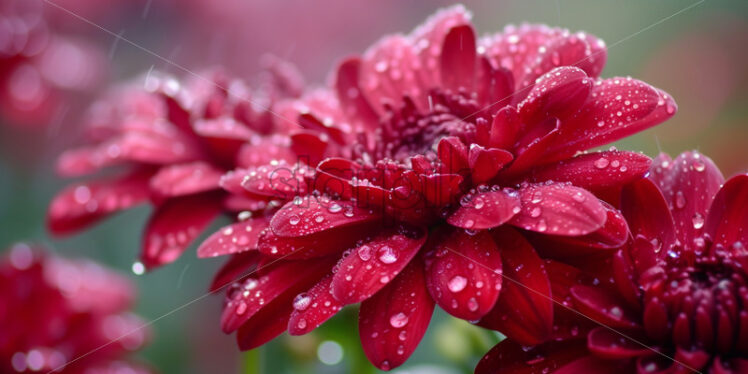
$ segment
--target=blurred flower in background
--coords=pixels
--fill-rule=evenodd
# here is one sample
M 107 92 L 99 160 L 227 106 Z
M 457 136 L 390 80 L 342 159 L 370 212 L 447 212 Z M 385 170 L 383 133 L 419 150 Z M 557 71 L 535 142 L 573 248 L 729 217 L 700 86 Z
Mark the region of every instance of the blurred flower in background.
M 128 311 L 135 299 L 135 289 L 128 279 L 91 261 L 85 260 L 68 260 L 25 244 L 15 244 L 5 255 L 0 263 L 0 358 L 0 371 L 4 373 L 52 372 L 67 373 L 115 374 L 120 373 L 145 374 L 152 372 L 147 367 L 134 362 L 127 357 L 130 352 L 140 349 L 148 339 L 148 330 L 143 328 L 144 321 Z

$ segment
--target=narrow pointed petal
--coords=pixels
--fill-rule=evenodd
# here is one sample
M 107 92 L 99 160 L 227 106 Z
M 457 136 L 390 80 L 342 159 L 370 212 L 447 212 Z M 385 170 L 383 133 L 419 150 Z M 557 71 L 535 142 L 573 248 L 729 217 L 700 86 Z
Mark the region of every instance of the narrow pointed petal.
M 238 345 L 240 350 L 245 351 L 253 349 L 263 345 L 286 331 L 291 311 L 291 306 L 278 303 L 273 305 L 269 305 L 258 312 L 239 327 L 236 337 Z
M 385 286 L 408 265 L 427 239 L 424 229 L 403 226 L 394 229 L 385 230 L 370 241 L 363 243 L 352 250 L 350 254 L 341 261 L 332 281 L 331 294 L 341 303 L 345 305 L 359 302 L 365 300 Z
M 293 304 L 294 309 L 288 323 L 288 330 L 291 335 L 303 335 L 308 333 L 315 329 L 338 312 L 345 305 L 340 303 L 332 296 L 331 291 L 332 275 L 328 275 L 315 285 L 310 290 L 295 297 Z
M 518 190 L 522 204 L 522 209 L 508 222 L 513 225 L 526 230 L 557 235 L 572 236 L 579 236 L 591 233 L 599 229 L 604 225 L 607 215 L 605 208 L 597 198 L 586 190 L 565 184 L 555 183 L 556 184 L 533 185 L 525 185 Z
M 363 209 L 352 203 L 308 196 L 307 196 L 288 203 L 275 214 L 271 220 L 270 226 L 275 234 L 281 237 L 301 237 L 340 227 L 374 221 L 379 219 L 379 215 L 372 213 L 368 209 Z
M 703 233 L 703 227 L 712 201 L 724 182 L 724 178 L 715 164 L 707 157 L 697 151 L 681 153 L 675 160 L 669 161 L 661 158 L 661 163 L 655 164 L 652 168 L 659 171 L 652 173 L 652 178 L 658 185 L 670 207 L 678 238 L 685 246 L 690 246 L 694 239 L 700 237 Z
M 214 257 L 223 255 L 241 253 L 252 249 L 256 249 L 258 245 L 258 240 L 262 231 L 268 226 L 268 219 L 264 217 L 258 218 L 251 218 L 247 220 L 226 226 L 214 233 L 209 237 L 198 247 L 197 256 L 200 258 Z
M 475 33 L 471 25 L 460 25 L 450 29 L 444 38 L 442 49 L 440 65 L 441 71 L 442 84 L 446 87 L 456 92 L 460 89 L 472 90 L 475 77 L 476 63 L 476 44 Z
M 49 230 L 58 235 L 71 233 L 86 227 L 118 211 L 126 209 L 147 201 L 150 194 L 148 186 L 148 180 L 151 176 L 151 172 L 136 172 L 125 176 L 110 180 L 105 180 L 83 184 L 71 185 L 56 195 L 50 205 L 47 218 Z
M 579 187 L 591 190 L 622 185 L 638 180 L 647 173 L 651 164 L 651 159 L 643 154 L 623 151 L 604 151 L 584 154 L 579 156 L 534 168 L 529 170 L 530 181 L 540 182 L 550 180 L 557 182 L 568 182 Z
M 559 132 L 559 136 L 549 146 L 545 153 L 547 160 L 556 160 L 567 158 L 580 151 L 607 144 L 663 122 L 672 116 L 678 108 L 670 96 L 643 82 L 630 78 L 623 78 L 617 77 L 599 80 L 595 84 L 587 102 L 574 117 L 564 122 Z
M 493 63 L 485 56 L 479 56 L 477 75 L 475 81 L 479 101 L 492 115 L 503 108 L 508 106 L 512 101 L 512 94 L 514 90 L 514 79 L 511 72 L 507 69 L 502 67 L 495 67 Z
M 509 338 L 521 344 L 532 345 L 546 340 L 552 332 L 553 316 L 553 300 L 551 296 L 551 286 L 543 262 L 529 243 L 514 229 L 505 227 L 493 230 L 494 241 L 498 245 L 503 261 L 503 289 L 494 309 L 480 321 L 477 325 L 492 329 L 499 330 Z
M 491 180 L 506 165 L 512 161 L 513 157 L 511 153 L 502 149 L 494 148 L 490 148 L 486 149 L 481 146 L 476 144 L 472 144 L 468 154 L 468 160 L 471 171 L 471 178 L 474 184 L 480 184 Z
M 511 106 L 506 106 L 497 112 L 493 119 L 491 126 L 489 145 L 492 147 L 504 149 L 510 149 L 515 145 L 517 138 L 520 125 L 520 120 L 515 108 Z
M 471 321 L 478 320 L 486 314 L 494 307 L 502 286 L 502 260 L 496 244 L 490 234 L 486 231 L 480 231 L 472 236 L 467 234 L 462 230 L 454 230 L 447 236 L 437 239 L 433 249 L 429 253 L 426 258 L 427 288 L 438 305 L 453 316 Z
M 448 223 L 456 227 L 474 230 L 495 228 L 505 223 L 521 210 L 521 205 L 518 193 L 514 190 L 503 189 L 501 190 L 478 193 L 474 195 L 447 218 Z
M 745 248 L 748 244 L 748 213 L 745 208 L 748 204 L 748 175 L 742 174 L 730 179 L 726 182 L 712 202 L 708 218 L 706 222 L 705 232 L 709 234 L 715 243 L 721 244 L 731 249 L 737 254 L 745 255 Z
M 290 316 L 293 298 L 299 293 L 308 289 L 329 272 L 335 259 L 326 258 L 321 259 L 302 261 L 276 261 L 268 264 L 259 269 L 260 276 L 254 276 L 248 277 L 235 289 L 230 290 L 227 298 L 228 302 L 224 308 L 221 319 L 221 324 L 223 331 L 229 333 L 236 330 L 264 309 L 286 311 Z M 291 278 L 294 282 L 288 282 Z
M 220 196 L 215 193 L 205 193 L 169 199 L 159 206 L 150 218 L 145 231 L 141 256 L 141 260 L 147 268 L 151 268 L 173 262 L 184 252 L 194 239 L 220 214 L 222 206 Z
M 492 348 L 479 362 L 475 370 L 475 374 L 527 374 L 550 373 L 564 365 L 581 357 L 588 355 L 585 339 L 580 339 L 560 341 L 554 341 L 530 347 L 523 346 L 516 342 L 506 339 Z
M 382 370 L 390 370 L 399 366 L 407 360 L 416 348 L 426 331 L 433 313 L 434 303 L 426 288 L 422 260 L 414 260 L 391 282 L 372 297 L 362 302 L 359 314 L 359 332 L 364 351 L 370 362 Z
M 161 169 L 150 179 L 150 189 L 158 196 L 164 198 L 181 196 L 203 192 L 219 188 L 219 181 L 224 171 L 214 167 L 206 162 L 199 161 L 194 163 L 172 165 Z
M 338 68 L 335 83 L 338 98 L 341 102 L 341 106 L 347 110 L 347 118 L 358 119 L 365 128 L 375 128 L 378 124 L 377 114 L 361 91 L 359 84 L 359 79 L 361 64 L 360 58 L 351 58 L 342 62 Z

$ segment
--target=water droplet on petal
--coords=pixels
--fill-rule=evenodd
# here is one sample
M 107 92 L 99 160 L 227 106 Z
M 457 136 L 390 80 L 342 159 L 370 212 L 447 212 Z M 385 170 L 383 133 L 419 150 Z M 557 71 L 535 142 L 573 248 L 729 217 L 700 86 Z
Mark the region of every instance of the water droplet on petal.
M 382 263 L 386 264 L 390 264 L 396 262 L 397 260 L 397 256 L 395 252 L 392 248 L 388 246 L 385 246 L 380 249 L 380 254 L 379 259 Z
M 692 221 L 694 229 L 701 229 L 704 225 L 704 217 L 699 213 L 695 213 L 692 219 Z
M 408 318 L 404 313 L 400 312 L 391 316 L 390 321 L 389 321 L 391 326 L 395 328 L 401 328 L 405 326 L 408 322 Z
M 449 280 L 448 285 L 449 290 L 454 293 L 462 291 L 466 286 L 467 284 L 467 279 L 464 277 L 458 275 Z
M 675 200 L 675 204 L 676 208 L 680 209 L 684 208 L 686 204 L 686 200 L 684 195 L 682 191 L 677 191 L 674 198 Z
M 603 157 L 602 157 L 598 159 L 593 163 L 596 168 L 601 169 L 605 169 L 609 164 L 609 160 Z
M 293 307 L 297 310 L 302 311 L 308 308 L 311 303 L 311 297 L 304 293 L 303 293 L 296 296 L 293 302 Z

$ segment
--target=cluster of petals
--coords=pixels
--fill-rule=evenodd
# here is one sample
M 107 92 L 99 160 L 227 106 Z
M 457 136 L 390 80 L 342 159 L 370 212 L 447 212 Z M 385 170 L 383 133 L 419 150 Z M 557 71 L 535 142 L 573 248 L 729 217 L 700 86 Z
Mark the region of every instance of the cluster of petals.
M 143 328 L 144 321 L 128 311 L 135 297 L 134 286 L 123 276 L 90 261 L 64 259 L 25 244 L 17 244 L 8 251 L 0 262 L 0 369 L 1 373 L 69 373 L 112 374 L 121 373 L 144 374 L 152 372 L 149 368 L 126 358 L 129 353 L 142 347 L 149 339 L 149 331 Z
M 360 56 L 344 60 L 333 75 L 330 87 L 307 91 L 302 98 L 278 103 L 275 107 L 281 117 L 294 119 L 297 125 L 288 130 L 289 148 L 296 160 L 277 159 L 260 166 L 237 169 L 223 176 L 219 184 L 232 195 L 256 202 L 256 207 L 240 213 L 237 222 L 214 233 L 198 249 L 199 257 L 233 255 L 215 278 L 213 289 L 229 286 L 221 323 L 225 332 L 236 332 L 240 349 L 254 349 L 287 330 L 291 335 L 307 334 L 347 305 L 360 303 L 359 331 L 365 353 L 373 364 L 384 371 L 401 365 L 411 355 L 427 329 L 435 304 L 453 316 L 502 332 L 518 344 L 537 344 L 552 336 L 554 315 L 549 276 L 543 257 L 571 257 L 617 249 L 627 242 L 629 231 L 622 214 L 615 208 L 622 186 L 644 177 L 652 160 L 638 153 L 613 150 L 585 152 L 663 122 L 677 109 L 670 95 L 630 77 L 599 78 L 607 56 L 603 42 L 588 34 L 538 25 L 508 26 L 503 32 L 477 38 L 466 9 L 458 6 L 439 11 L 408 35 L 386 36 Z
M 546 267 L 553 285 L 553 297 L 557 304 L 553 336 L 548 342 L 530 347 L 507 340 L 497 345 L 485 356 L 476 369 L 477 374 L 500 373 L 744 373 L 748 372 L 748 215 L 745 209 L 748 198 L 748 174 L 739 174 L 726 181 L 710 159 L 695 151 L 683 153 L 674 160 L 663 154 L 656 159 L 648 177 L 624 187 L 621 199 L 621 208 L 630 228 L 631 236 L 626 246 L 596 264 L 588 259 L 574 266 L 549 260 Z
M 57 168 L 61 175 L 72 178 L 96 173 L 95 178 L 73 184 L 58 193 L 50 205 L 48 213 L 48 226 L 53 233 L 60 235 L 75 233 L 114 213 L 145 203 L 151 203 L 154 209 L 145 228 L 140 259 L 146 269 L 175 261 L 196 237 L 222 212 L 235 212 L 255 207 L 255 201 L 230 196 L 219 187 L 219 180 L 226 171 L 239 167 L 249 167 L 291 157 L 285 132 L 286 122 L 272 120 L 271 103 L 282 98 L 298 96 L 302 79 L 291 65 L 268 57 L 268 70 L 259 79 L 258 88 L 252 89 L 244 82 L 216 70 L 185 82 L 151 71 L 142 79 L 115 90 L 106 98 L 92 106 L 85 130 L 85 145 L 65 152 L 59 158 Z

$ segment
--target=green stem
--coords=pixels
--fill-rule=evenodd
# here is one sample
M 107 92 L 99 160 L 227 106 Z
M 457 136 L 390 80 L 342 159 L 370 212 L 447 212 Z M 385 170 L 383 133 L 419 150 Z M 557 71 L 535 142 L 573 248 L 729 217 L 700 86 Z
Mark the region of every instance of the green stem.
M 262 364 L 260 348 L 256 348 L 247 352 L 243 354 L 242 373 L 247 374 L 260 374 L 262 371 Z

